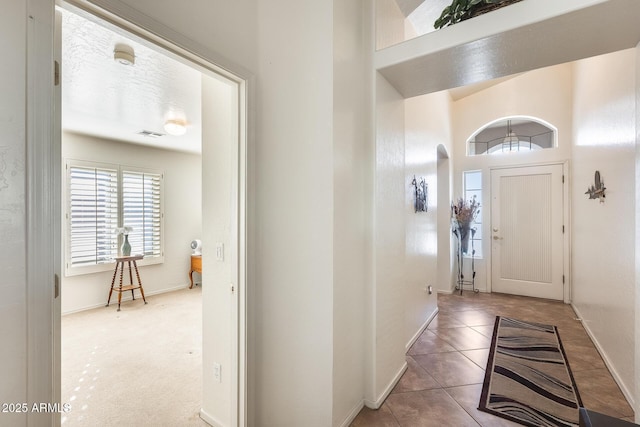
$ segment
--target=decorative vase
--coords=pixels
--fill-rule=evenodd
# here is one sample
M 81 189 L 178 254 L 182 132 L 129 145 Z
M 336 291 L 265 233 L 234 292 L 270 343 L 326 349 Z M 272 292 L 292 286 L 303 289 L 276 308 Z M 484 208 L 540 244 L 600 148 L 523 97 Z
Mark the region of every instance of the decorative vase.
M 128 235 L 125 234 L 124 236 L 124 240 L 121 247 L 121 252 L 122 256 L 130 256 L 131 252 L 131 246 L 128 240 Z
M 460 225 L 458 228 L 459 235 L 460 241 L 460 245 L 462 253 L 466 254 L 468 253 L 468 249 L 470 234 L 470 225 L 468 224 L 466 225 Z

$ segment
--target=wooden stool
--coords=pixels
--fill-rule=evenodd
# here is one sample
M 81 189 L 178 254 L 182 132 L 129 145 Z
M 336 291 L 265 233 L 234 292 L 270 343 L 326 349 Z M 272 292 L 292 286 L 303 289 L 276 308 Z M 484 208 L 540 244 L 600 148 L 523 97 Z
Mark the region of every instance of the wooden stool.
M 135 300 L 134 290 L 139 289 L 145 304 L 147 304 L 145 297 L 136 262 L 138 260 L 143 259 L 143 255 L 137 255 L 133 256 L 115 257 L 116 264 L 107 303 L 106 305 L 108 308 L 113 291 L 118 292 L 118 311 L 120 311 L 122 292 L 131 290 L 133 300 Z M 124 265 L 126 261 L 128 264 L 130 280 L 130 285 L 126 286 L 123 286 L 123 275 L 125 266 Z M 134 285 L 133 282 L 131 263 L 135 269 L 138 285 Z M 120 275 L 119 286 L 114 288 L 116 276 L 120 267 Z

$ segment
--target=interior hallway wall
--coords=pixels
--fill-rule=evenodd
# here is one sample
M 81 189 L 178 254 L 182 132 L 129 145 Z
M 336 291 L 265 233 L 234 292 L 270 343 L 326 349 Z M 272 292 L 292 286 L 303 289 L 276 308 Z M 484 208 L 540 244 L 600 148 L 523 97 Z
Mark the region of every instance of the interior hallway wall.
M 202 211 L 201 196 L 201 155 L 164 150 L 72 133 L 64 132 L 62 139 L 62 150 L 63 159 L 70 159 L 119 164 L 156 170 L 164 172 L 164 263 L 140 267 L 141 278 L 146 295 L 182 288 L 189 284 L 188 272 L 190 265 L 190 241 L 196 238 L 201 238 Z M 62 314 L 105 305 L 113 273 L 113 263 L 108 271 L 97 273 L 62 277 Z M 123 298 L 130 299 L 130 294 L 124 294 Z
M 370 0 L 347 1 L 334 0 L 334 53 L 333 58 L 334 90 L 333 166 L 334 170 L 333 249 L 334 276 L 333 281 L 333 340 L 334 344 L 333 365 L 333 425 L 338 426 L 353 419 L 362 408 L 365 383 L 365 312 L 369 291 L 367 284 L 371 283 L 371 240 L 372 226 L 371 209 L 373 142 L 372 131 L 371 88 L 373 84 L 373 74 L 369 66 L 371 60 L 372 44 L 370 15 L 371 9 Z
M 26 0 L 17 0 L 3 3 L 3 10 L 0 16 L 0 44 L 3 54 L 0 58 L 0 73 L 3 77 L 0 81 L 0 121 L 3 131 L 3 137 L 0 143 L 0 234 L 2 238 L 0 245 L 0 288 L 4 297 L 0 300 L 0 335 L 2 342 L 0 349 L 0 377 L 2 381 L 0 388 L 0 402 L 27 402 L 27 326 L 25 321 L 27 316 L 26 241 L 26 139 L 25 131 L 26 115 L 26 76 L 25 72 L 26 54 Z M 16 413 L 0 414 L 5 425 L 21 426 L 26 424 L 26 414 Z
M 405 247 L 405 341 L 407 345 L 413 343 L 437 309 L 437 291 L 442 286 L 438 263 L 446 264 L 447 255 L 439 256 L 439 238 L 449 239 L 450 235 L 447 229 L 439 229 L 439 217 L 444 210 L 446 217 L 449 210 L 448 204 L 442 206 L 438 204 L 440 192 L 450 188 L 444 183 L 438 181 L 438 146 L 442 145 L 447 152 L 451 152 L 451 99 L 447 91 L 411 98 L 405 100 Z M 424 178 L 428 187 L 428 211 L 416 213 L 414 207 L 414 187 L 410 184 L 415 176 L 418 181 Z M 429 285 L 433 289 L 432 294 L 427 293 Z
M 627 398 L 634 399 L 634 347 L 637 336 L 634 326 L 635 271 L 634 267 L 635 253 L 635 178 L 636 106 L 635 102 L 636 80 L 636 57 L 635 48 L 574 63 L 573 105 L 572 220 L 572 301 L 585 325 L 603 354 Z M 606 188 L 606 201 L 591 200 L 584 194 L 588 187 L 594 184 L 594 172 L 599 171 Z
M 376 141 L 375 164 L 374 217 L 374 271 L 372 303 L 374 308 L 370 321 L 371 347 L 368 351 L 368 355 L 373 361 L 369 387 L 366 394 L 366 406 L 377 408 L 406 368 L 405 354 L 406 334 L 405 306 L 407 292 L 405 272 L 406 232 L 406 193 L 409 182 L 405 182 L 405 102 L 401 95 L 389 84 L 385 78 L 378 74 L 376 78 Z

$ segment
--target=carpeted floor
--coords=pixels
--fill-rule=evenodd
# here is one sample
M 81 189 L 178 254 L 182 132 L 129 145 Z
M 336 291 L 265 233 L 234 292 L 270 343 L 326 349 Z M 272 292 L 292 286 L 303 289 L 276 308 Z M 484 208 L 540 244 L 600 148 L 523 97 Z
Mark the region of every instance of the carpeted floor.
M 497 316 L 485 374 L 485 378 L 479 406 L 480 410 L 526 425 L 537 426 L 578 426 L 579 418 L 578 410 L 582 403 L 568 364 L 557 330 L 554 326 Z
M 202 394 L 202 329 L 201 286 L 163 294 L 148 296 L 146 306 L 139 300 L 124 302 L 119 313 L 116 304 L 62 317 L 62 402 L 71 404 L 71 410 L 62 416 L 62 426 L 104 427 L 115 426 L 207 426 L 199 417 Z

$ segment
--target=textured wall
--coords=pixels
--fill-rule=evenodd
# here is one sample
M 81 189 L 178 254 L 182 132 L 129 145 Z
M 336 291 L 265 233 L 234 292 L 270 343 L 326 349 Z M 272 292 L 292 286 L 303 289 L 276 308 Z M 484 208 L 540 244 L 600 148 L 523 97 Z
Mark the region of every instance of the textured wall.
M 26 265 L 25 254 L 26 250 L 25 153 L 25 94 L 26 86 L 25 63 L 26 2 L 21 0 L 3 3 L 3 11 L 0 15 L 0 45 L 4 53 L 0 59 L 0 73 L 3 77 L 0 81 L 0 123 L 3 130 L 3 136 L 0 142 L 0 242 L 0 288 L 4 297 L 0 300 L 0 335 L 2 342 L 0 349 L 0 375 L 2 382 L 0 389 L 0 402 L 27 402 L 27 347 Z M 0 425 L 21 425 L 27 421 L 23 414 L 2 414 L 0 416 Z
M 574 66 L 574 84 L 573 88 L 574 106 L 572 179 L 573 185 L 572 210 L 572 244 L 573 302 L 582 318 L 585 326 L 592 334 L 618 379 L 622 381 L 622 387 L 627 396 L 634 396 L 634 347 L 637 337 L 634 332 L 635 254 L 634 182 L 635 176 L 635 122 L 636 118 L 635 89 L 636 81 L 635 48 L 577 62 Z M 589 199 L 584 193 L 594 182 L 594 173 L 598 169 L 607 188 L 605 204 Z

